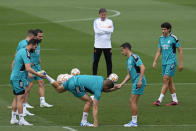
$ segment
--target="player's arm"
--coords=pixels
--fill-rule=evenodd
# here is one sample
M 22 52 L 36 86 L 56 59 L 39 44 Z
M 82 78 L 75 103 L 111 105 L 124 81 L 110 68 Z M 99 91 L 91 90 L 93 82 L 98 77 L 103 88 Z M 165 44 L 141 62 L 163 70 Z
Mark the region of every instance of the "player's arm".
M 161 54 L 161 48 L 158 48 L 158 49 L 155 56 L 153 63 L 153 68 L 155 68 L 157 63 L 157 61 L 159 57 Z
M 28 72 L 33 74 L 42 78 L 45 78 L 45 75 L 37 72 L 32 69 L 29 63 L 28 63 L 24 65 L 26 66 L 25 67 Z
M 51 77 L 48 75 L 46 75 L 46 79 L 48 80 L 58 93 L 61 93 L 67 91 L 63 88 L 62 84 L 60 84 Z
M 131 77 L 129 73 L 129 70 L 125 78 L 120 84 L 116 85 L 116 88 L 120 88 L 129 81 Z
M 94 32 L 97 34 L 105 34 L 106 32 L 100 29 L 100 27 L 98 25 L 96 19 L 94 22 Z
M 94 99 L 93 102 L 93 114 L 94 122 L 93 124 L 96 128 L 98 125 L 98 100 Z
M 106 91 L 103 92 L 110 92 L 115 91 L 119 89 L 118 86 L 119 85 L 114 85 L 114 87 L 109 89 Z
M 145 69 L 145 68 L 144 64 L 142 64 L 139 66 L 140 70 L 140 74 L 139 79 L 137 85 L 137 86 L 139 89 L 142 85 L 142 79 L 144 75 Z
M 13 60 L 11 64 L 11 68 L 12 70 L 15 62 L 14 60 Z M 16 52 L 14 56 L 14 58 L 15 58 L 17 51 Z
M 179 47 L 177 48 L 180 55 L 180 59 L 179 70 L 182 71 L 183 69 L 183 54 L 182 47 Z
M 108 33 L 112 33 L 114 30 L 113 22 L 111 22 L 107 27 L 103 28 L 100 29 Z

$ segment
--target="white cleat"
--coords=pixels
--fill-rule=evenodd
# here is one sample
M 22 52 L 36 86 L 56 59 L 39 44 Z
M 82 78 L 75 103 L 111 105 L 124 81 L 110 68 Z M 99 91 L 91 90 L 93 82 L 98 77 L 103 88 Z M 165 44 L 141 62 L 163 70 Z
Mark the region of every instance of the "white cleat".
M 31 109 L 35 107 L 31 106 L 29 103 L 26 103 L 26 108 L 31 108 Z
M 16 118 L 12 118 L 10 121 L 10 124 L 18 124 L 19 122 Z
M 27 109 L 23 114 L 23 116 L 34 116 L 36 114 L 30 113 Z
M 21 126 L 25 125 L 23 126 L 33 126 L 33 124 L 31 124 L 25 120 L 24 119 L 19 121 L 19 125 Z
M 51 105 L 45 102 L 41 102 L 43 103 L 40 103 L 40 107 L 46 107 L 49 108 L 54 106 L 52 105 Z
M 124 124 L 124 127 L 137 127 L 138 125 L 137 121 L 136 123 L 133 123 L 132 121 L 126 124 Z
M 82 127 L 94 127 L 94 125 L 88 122 L 81 122 L 80 125 Z

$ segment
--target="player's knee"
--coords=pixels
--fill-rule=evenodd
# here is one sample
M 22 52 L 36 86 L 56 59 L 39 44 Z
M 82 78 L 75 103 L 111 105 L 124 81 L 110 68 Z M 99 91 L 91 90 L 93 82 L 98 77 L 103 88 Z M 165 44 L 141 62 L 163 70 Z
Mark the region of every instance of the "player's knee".
M 164 76 L 163 79 L 164 83 L 169 83 L 169 77 L 168 76 Z
M 42 80 L 38 81 L 38 83 L 39 87 L 44 88 L 44 82 L 45 81 Z

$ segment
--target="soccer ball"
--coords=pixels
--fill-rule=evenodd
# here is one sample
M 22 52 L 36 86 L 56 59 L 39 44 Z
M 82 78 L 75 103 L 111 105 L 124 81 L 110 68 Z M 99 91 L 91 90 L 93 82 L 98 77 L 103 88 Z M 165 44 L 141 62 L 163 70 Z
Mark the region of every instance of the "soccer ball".
M 80 74 L 80 70 L 76 68 L 73 68 L 71 71 L 71 75 L 76 76 L 74 75 L 79 75 Z
M 113 80 L 111 81 L 116 82 L 118 81 L 118 75 L 114 73 L 113 73 L 109 75 L 109 80 Z
M 67 81 L 68 79 L 72 77 L 72 75 L 66 74 L 60 74 L 57 78 L 57 82 L 59 82 L 63 83 Z

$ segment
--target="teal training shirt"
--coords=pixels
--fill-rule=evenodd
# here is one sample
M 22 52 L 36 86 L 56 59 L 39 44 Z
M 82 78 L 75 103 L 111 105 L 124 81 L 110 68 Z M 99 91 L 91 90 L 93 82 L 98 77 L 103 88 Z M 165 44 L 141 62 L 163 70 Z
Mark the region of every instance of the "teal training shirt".
M 30 54 L 26 48 L 22 48 L 24 49 L 20 49 L 17 53 L 14 60 L 15 61 L 13 67 L 12 72 L 10 78 L 10 80 L 17 80 L 26 79 L 28 74 L 25 68 L 25 64 L 30 64 Z
M 162 56 L 162 65 L 173 64 L 173 63 L 177 63 L 176 54 L 176 48 L 178 48 L 182 45 L 179 42 L 178 38 L 175 35 L 171 34 L 167 37 L 166 37 L 162 35 L 159 40 L 159 44 L 158 47 L 161 48 Z

